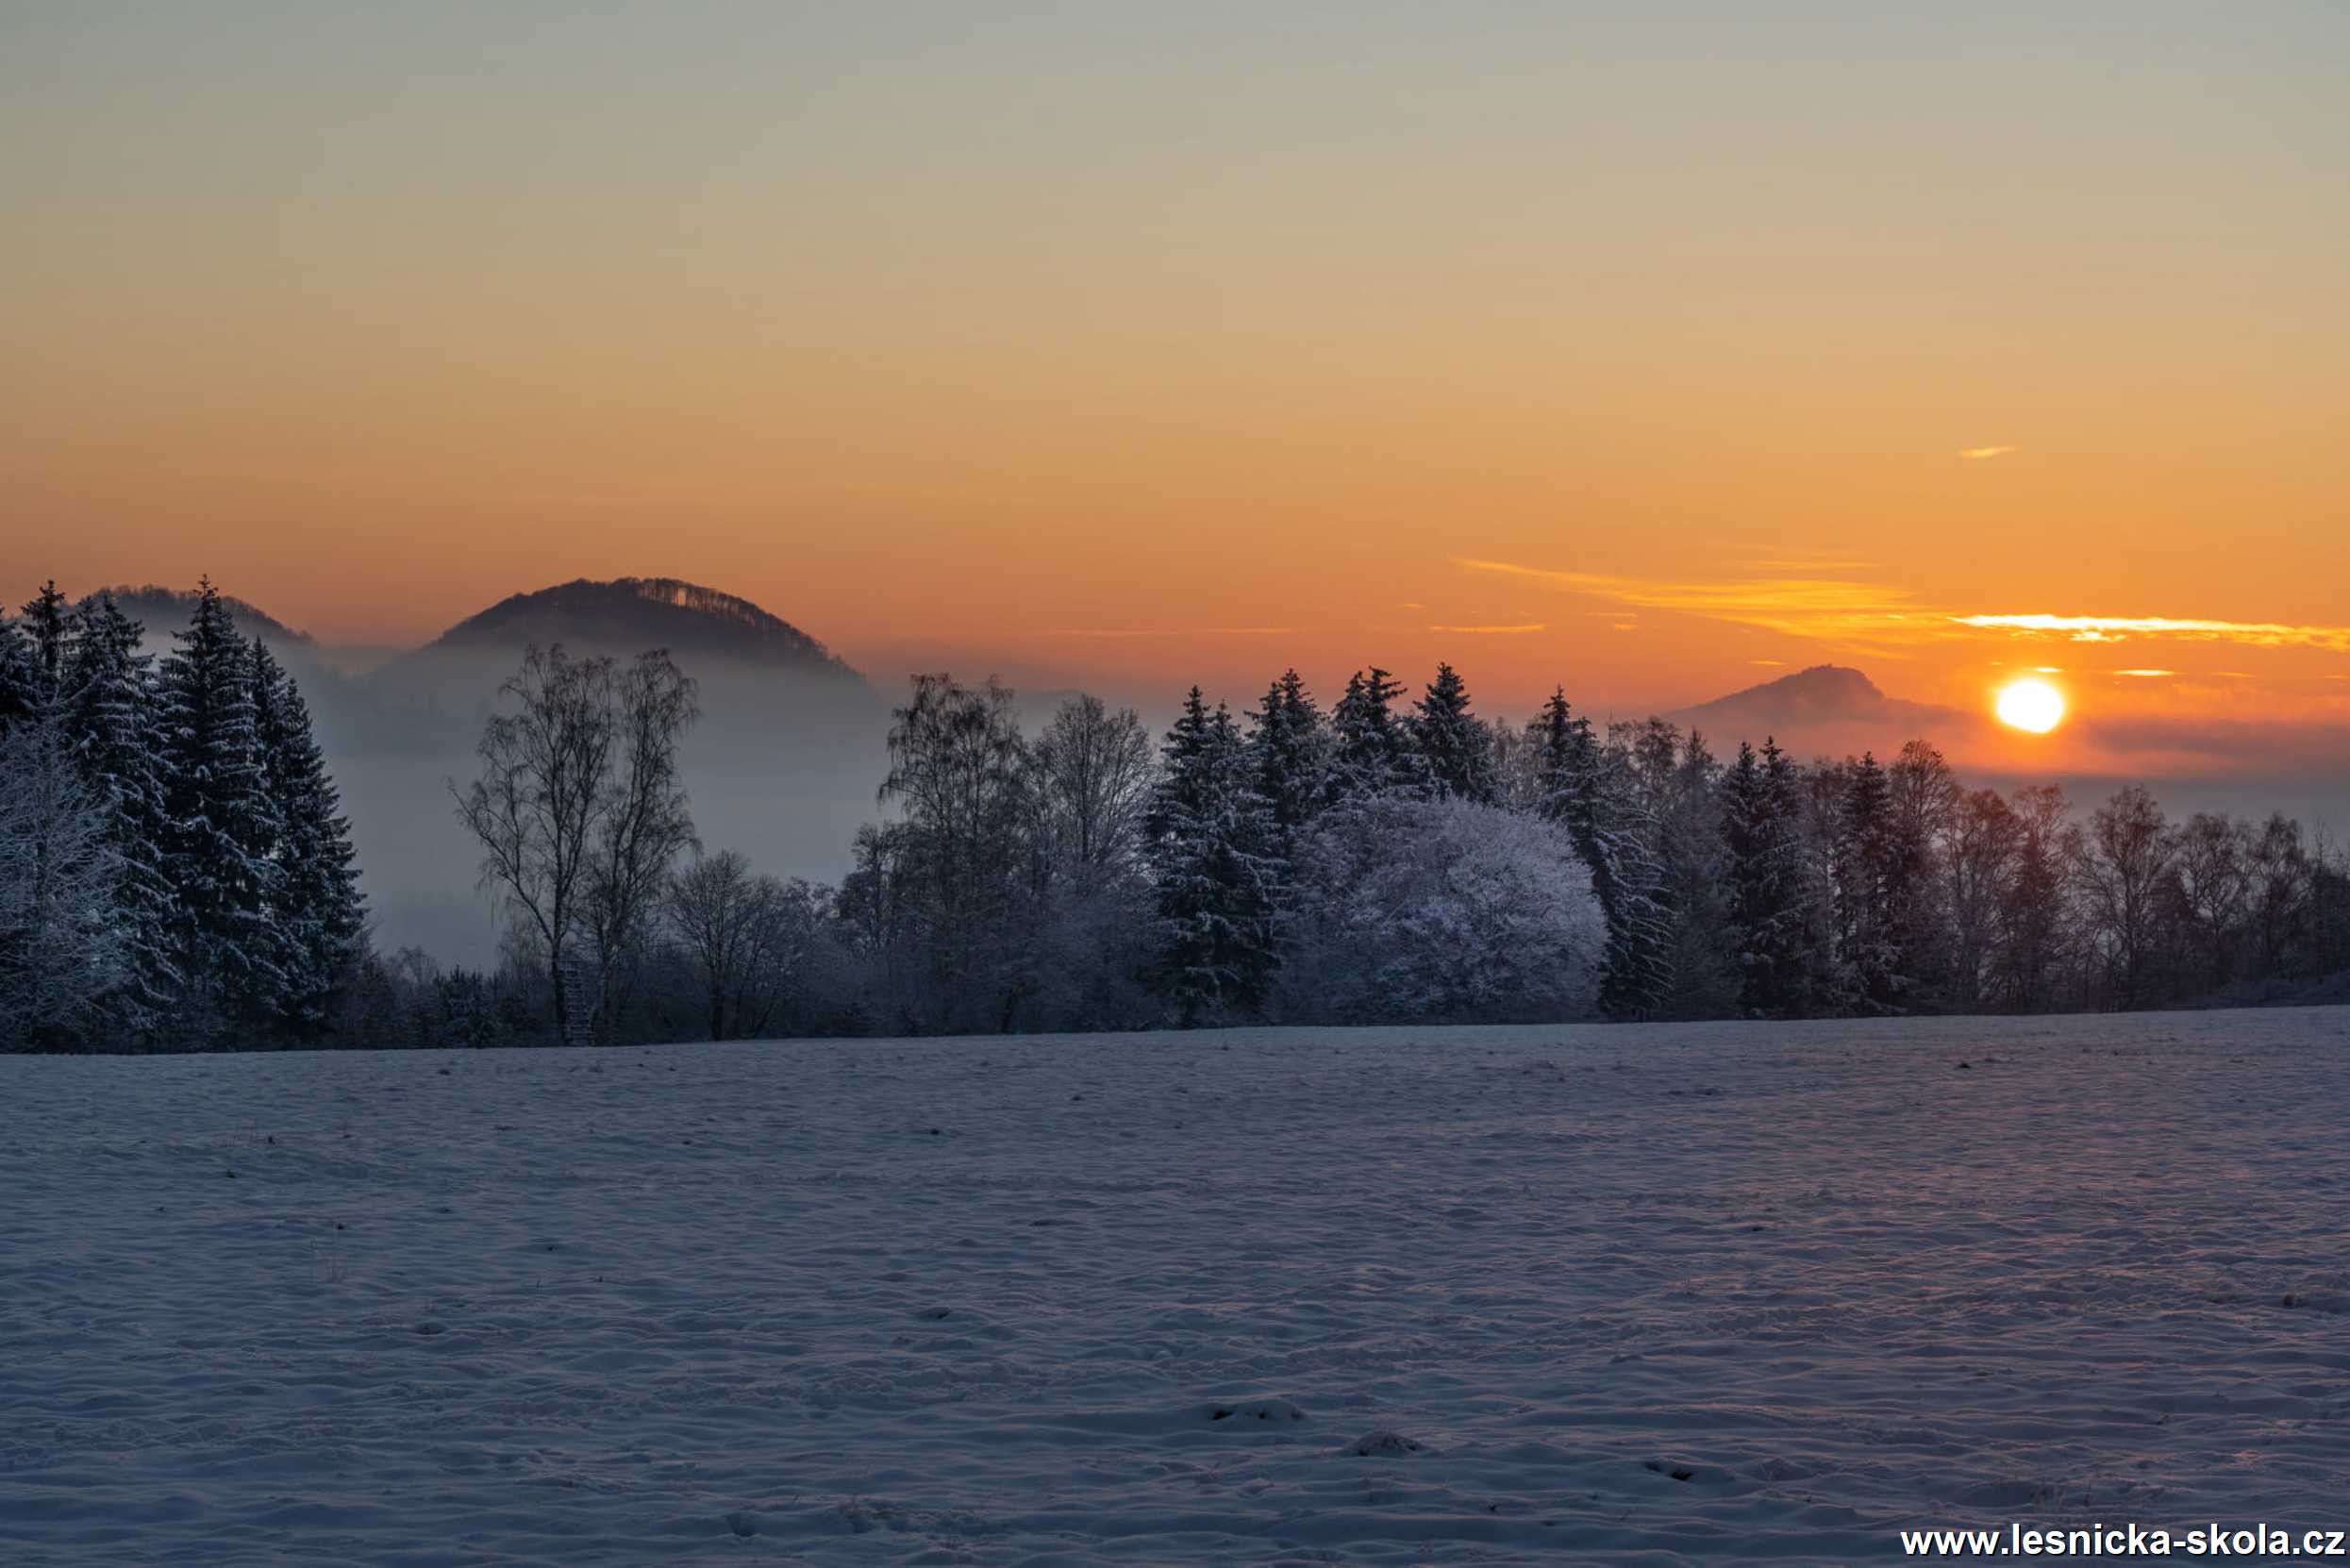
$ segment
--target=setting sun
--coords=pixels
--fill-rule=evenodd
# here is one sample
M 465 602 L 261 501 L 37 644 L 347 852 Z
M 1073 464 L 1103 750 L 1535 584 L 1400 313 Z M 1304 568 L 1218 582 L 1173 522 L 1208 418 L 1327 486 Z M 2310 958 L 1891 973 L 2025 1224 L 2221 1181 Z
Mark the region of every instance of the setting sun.
M 2018 679 L 2000 690 L 1996 702 L 1996 713 L 2001 722 L 2013 727 L 2036 734 L 2044 734 L 2054 729 L 2065 717 L 2067 704 L 2063 695 L 2052 683 L 2035 678 Z

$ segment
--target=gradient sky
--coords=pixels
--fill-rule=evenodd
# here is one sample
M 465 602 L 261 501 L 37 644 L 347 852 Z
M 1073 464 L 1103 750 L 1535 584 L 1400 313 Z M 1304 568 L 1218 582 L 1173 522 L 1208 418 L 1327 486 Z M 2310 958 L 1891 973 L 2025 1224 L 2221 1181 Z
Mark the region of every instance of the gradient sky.
M 619 5 L 0 4 L 0 513 L 17 577 L 191 582 L 199 572 L 331 642 L 416 641 L 508 592 L 579 575 L 673 575 L 748 594 L 886 678 L 916 665 L 1129 692 L 1201 679 L 1242 697 L 1292 661 L 1323 686 L 1373 659 L 1414 674 L 1449 656 L 1493 707 L 1523 707 L 1557 680 L 1610 707 L 1675 706 L 1825 659 L 1861 665 L 1898 694 L 1970 707 L 2016 670 L 2058 667 L 2080 712 L 2168 738 L 2350 726 L 2350 5 L 2307 3 L 1758 4 Z

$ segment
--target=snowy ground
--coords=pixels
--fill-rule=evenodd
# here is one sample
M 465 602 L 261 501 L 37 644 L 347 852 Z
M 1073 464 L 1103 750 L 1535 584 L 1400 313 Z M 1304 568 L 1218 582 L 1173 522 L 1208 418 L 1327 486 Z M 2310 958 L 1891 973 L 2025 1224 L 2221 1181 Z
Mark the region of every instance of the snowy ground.
M 2350 1010 L 2092 1019 L 1581 1029 L 1338 1031 L 685 1047 L 614 1051 L 0 1060 L 0 1560 L 10 1562 L 1505 1562 L 1572 1549 L 1617 1561 L 1893 1560 L 1898 1526 L 1929 1521 L 2350 1523 Z

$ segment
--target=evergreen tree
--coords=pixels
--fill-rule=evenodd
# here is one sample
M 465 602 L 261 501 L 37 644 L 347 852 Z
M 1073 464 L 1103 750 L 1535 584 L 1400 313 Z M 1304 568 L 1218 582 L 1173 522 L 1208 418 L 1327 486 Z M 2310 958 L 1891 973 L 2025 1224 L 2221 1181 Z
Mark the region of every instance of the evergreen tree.
M 1255 791 L 1265 802 L 1279 838 L 1285 845 L 1318 815 L 1325 805 L 1330 750 L 1323 714 L 1296 671 L 1291 668 L 1271 685 L 1250 720 L 1249 744 Z
M 24 606 L 20 626 L 25 637 L 27 695 L 30 709 L 38 716 L 60 715 L 68 697 L 71 613 L 69 602 L 53 581 L 46 582 L 33 600 Z
M 270 930 L 275 963 L 280 973 L 275 1020 L 282 1030 L 295 1038 L 315 1038 L 326 1026 L 334 1000 L 358 949 L 364 912 L 347 820 L 340 812 L 340 796 L 312 731 L 308 709 L 293 680 L 258 637 L 250 643 L 255 730 L 263 787 L 276 831 L 272 856 L 275 898 Z
M 1466 683 L 1449 663 L 1440 663 L 1438 675 L 1416 706 L 1408 732 L 1437 798 L 1462 798 L 1482 805 L 1494 804 L 1496 792 L 1492 733 L 1471 710 Z
M 1886 931 L 1894 953 L 1904 1009 L 1912 1009 L 1949 991 L 1952 926 L 1943 868 L 1963 792 L 1941 751 L 1924 741 L 1909 740 L 1887 770 L 1890 817 L 1881 878 L 1887 900 Z
M 1892 832 L 1890 789 L 1884 770 L 1870 752 L 1842 768 L 1831 862 L 1834 891 L 1835 951 L 1847 1008 L 1876 1013 L 1895 1011 L 1902 984 L 1897 953 L 1889 932 L 1888 885 Z
M 1529 728 L 1529 740 L 1534 751 L 1532 769 L 1538 811 L 1554 820 L 1561 820 L 1572 791 L 1572 781 L 1587 765 L 1583 754 L 1594 744 L 1589 721 L 1574 714 L 1561 688 L 1556 689 Z
M 1199 688 L 1193 686 L 1161 752 L 1165 769 L 1148 815 L 1158 910 L 1165 940 L 1164 983 L 1186 1026 L 1207 1016 L 1244 1013 L 1259 1007 L 1277 962 L 1275 927 L 1275 895 L 1280 868 L 1272 855 L 1273 814 L 1250 783 L 1247 751 L 1224 705 L 1208 709 Z
M 1720 766 L 1701 735 L 1692 729 L 1666 783 L 1666 796 L 1659 809 L 1659 858 L 1666 905 L 1673 914 L 1675 993 L 1671 1013 L 1677 1017 L 1719 1017 L 1735 1011 L 1738 980 L 1729 947 L 1728 861 L 1721 831 Z
M 1669 1005 L 1674 988 L 1674 935 L 1657 848 L 1658 824 L 1640 787 L 1628 748 L 1600 744 L 1588 721 L 1573 715 L 1561 690 L 1556 691 L 1537 721 L 1542 815 L 1564 826 L 1589 873 L 1608 928 L 1599 986 L 1599 1009 L 1610 1019 L 1634 1020 L 1657 1016 Z
M 30 643 L 15 623 L 0 613 L 0 735 L 30 720 L 36 709 L 35 664 Z
M 1424 795 L 1429 792 L 1425 774 L 1392 705 L 1404 689 L 1383 670 L 1375 667 L 1350 676 L 1345 692 L 1331 714 L 1333 755 L 1326 795 L 1332 805 L 1366 800 L 1395 792 Z
M 1748 1016 L 1775 1018 L 1800 1016 L 1807 999 L 1799 809 L 1792 767 L 1774 741 L 1768 740 L 1761 754 L 1743 741 L 1721 785 L 1722 831 L 1728 860 L 1728 925 L 1738 976 L 1740 1008 Z
M 250 649 L 235 631 L 229 611 L 208 578 L 202 581 L 191 624 L 162 664 L 159 678 L 163 733 L 160 753 L 165 817 L 163 866 L 175 898 L 174 957 L 182 983 L 182 1026 L 204 1032 L 267 1025 L 277 1013 L 285 981 L 272 927 L 278 869 L 272 857 L 280 830 L 264 782 L 256 726 Z
M 125 1038 L 148 1039 L 180 990 L 180 975 L 174 957 L 175 902 L 163 858 L 168 832 L 158 752 L 162 742 L 152 657 L 141 651 L 142 627 L 103 592 L 80 605 L 74 614 L 68 683 L 73 695 L 68 726 L 81 779 L 107 813 L 107 841 L 116 865 L 113 916 L 124 936 L 124 985 L 108 1007 L 114 1027 Z

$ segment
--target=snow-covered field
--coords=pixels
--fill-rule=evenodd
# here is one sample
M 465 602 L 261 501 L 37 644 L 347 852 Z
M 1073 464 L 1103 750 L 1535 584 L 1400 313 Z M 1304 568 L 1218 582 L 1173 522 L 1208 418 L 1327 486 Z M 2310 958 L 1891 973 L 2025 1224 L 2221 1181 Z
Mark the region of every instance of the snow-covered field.
M 696 1046 L 608 1051 L 0 1060 L 0 1562 L 1501 1562 L 1574 1550 L 1618 1561 L 1892 1560 L 1898 1526 L 1928 1521 L 2350 1524 L 2350 1010 L 2006 1021 L 1222 1034 Z

